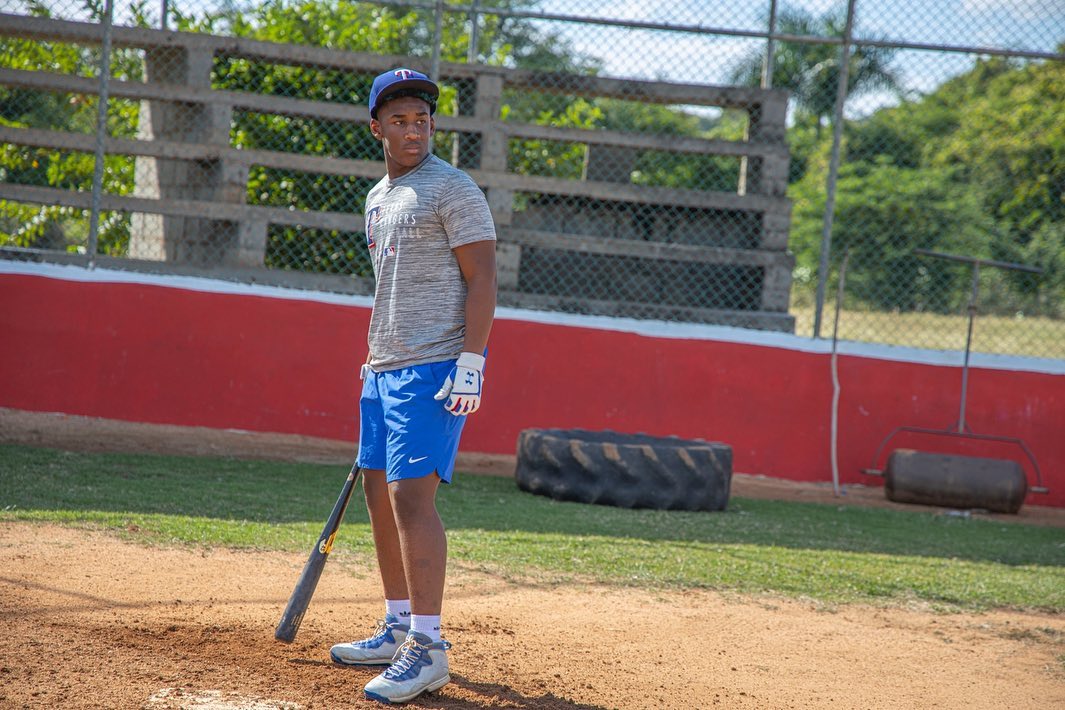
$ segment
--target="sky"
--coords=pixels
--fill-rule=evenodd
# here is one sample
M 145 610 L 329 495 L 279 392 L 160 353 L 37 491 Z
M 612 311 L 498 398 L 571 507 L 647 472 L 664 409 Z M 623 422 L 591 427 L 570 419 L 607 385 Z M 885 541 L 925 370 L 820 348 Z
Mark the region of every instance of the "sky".
M 856 0 L 856 33 L 861 36 L 902 39 L 914 42 L 1004 46 L 1015 48 L 1050 50 L 1065 38 L 1065 3 L 1061 0 Z M 539 5 L 545 12 L 716 27 L 747 29 L 763 29 L 770 4 L 768 0 L 582 0 L 541 0 Z M 844 10 L 847 0 L 779 0 L 778 8 L 803 9 L 815 15 Z
M 913 43 L 1053 52 L 1065 39 L 1065 0 L 857 0 L 855 28 L 856 37 Z M 764 51 L 765 41 L 696 33 L 629 30 L 584 24 L 544 22 L 540 26 L 560 31 L 579 52 L 600 58 L 606 75 L 630 78 L 657 78 L 696 83 L 728 83 L 729 72 L 744 56 Z M 576 0 L 542 0 L 544 11 L 598 17 L 614 17 L 649 22 L 744 30 L 764 30 L 770 0 Z M 971 67 L 976 56 L 969 53 L 897 50 L 892 64 L 908 92 L 926 92 Z M 846 9 L 846 0 L 780 0 L 778 8 L 802 9 L 815 16 Z M 899 100 L 893 95 L 881 93 L 854 98 L 847 105 L 848 117 L 860 116 Z
M 918 43 L 1053 52 L 1065 39 L 1065 0 L 856 0 L 856 37 Z M 638 30 L 583 23 L 535 20 L 541 31 L 561 34 L 577 52 L 600 60 L 604 75 L 624 78 L 661 79 L 685 83 L 728 84 L 730 71 L 745 56 L 764 52 L 764 40 L 697 33 Z M 536 7 L 546 13 L 748 31 L 764 31 L 771 0 L 539 0 Z M 908 92 L 926 92 L 971 67 L 976 55 L 918 50 L 897 50 L 892 64 Z M 778 0 L 778 9 L 802 9 L 815 16 L 846 9 L 846 0 Z M 846 113 L 853 118 L 898 101 L 894 95 L 876 93 L 849 100 Z M 187 12 L 233 5 L 250 6 L 257 0 L 169 0 L 170 4 Z M 82 0 L 47 0 L 63 17 L 75 18 L 83 4 Z M 0 0 L 0 11 L 20 12 L 23 0 Z M 130 3 L 116 0 L 116 18 L 120 22 Z M 148 0 L 148 8 L 162 4 L 162 0 Z M 465 5 L 471 0 L 451 0 Z

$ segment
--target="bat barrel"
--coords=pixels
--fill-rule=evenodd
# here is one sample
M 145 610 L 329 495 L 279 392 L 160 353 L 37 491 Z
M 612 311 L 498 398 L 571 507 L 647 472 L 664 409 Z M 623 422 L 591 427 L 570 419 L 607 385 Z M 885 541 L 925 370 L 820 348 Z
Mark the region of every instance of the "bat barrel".
M 323 570 L 358 476 L 359 469 L 357 463 L 348 475 L 341 492 L 319 538 L 317 539 L 275 631 L 275 639 L 288 643 L 293 641 L 303 619 Z

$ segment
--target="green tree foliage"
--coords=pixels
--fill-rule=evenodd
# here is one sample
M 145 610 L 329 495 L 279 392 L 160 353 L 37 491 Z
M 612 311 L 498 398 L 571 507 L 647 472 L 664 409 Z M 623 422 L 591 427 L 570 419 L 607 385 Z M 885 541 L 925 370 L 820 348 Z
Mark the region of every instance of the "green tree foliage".
M 834 233 L 834 258 L 851 249 L 850 289 L 873 308 L 952 309 L 965 294 L 965 271 L 911 256 L 915 246 L 1035 264 L 1048 270 L 1040 279 L 997 271 L 983 301 L 984 308 L 1024 308 L 1061 317 L 1065 306 L 1065 63 L 990 59 L 928 94 L 847 123 Z M 231 9 L 193 17 L 171 11 L 172 25 L 179 29 L 346 50 L 428 59 L 432 50 L 433 10 L 341 0 L 266 0 L 243 14 Z M 789 131 L 793 212 L 792 248 L 797 258 L 796 283 L 800 288 L 816 274 L 822 219 L 828 139 L 822 130 L 832 113 L 838 75 L 838 46 L 782 42 L 778 43 L 773 84 L 793 90 L 796 100 L 795 120 Z M 562 127 L 644 132 L 662 135 L 741 139 L 746 117 L 727 112 L 719 116 L 624 100 L 561 95 L 546 87 L 504 92 L 504 120 Z M 601 65 L 527 19 L 490 15 L 491 8 L 534 8 L 537 0 L 492 0 L 481 3 L 477 60 L 493 65 L 569 74 L 597 75 Z M 230 137 L 235 147 L 380 161 L 380 148 L 363 125 L 239 110 Z M 216 88 L 330 102 L 364 104 L 373 76 L 222 56 L 215 61 L 213 81 Z M 356 213 L 372 180 L 255 167 L 249 176 L 248 195 L 251 204 Z M 347 273 L 367 270 L 361 235 L 277 228 L 270 233 L 269 266 Z M 93 97 L 0 87 L 0 122 L 7 125 L 93 134 L 97 107 Z M 631 178 L 634 183 L 693 189 L 736 190 L 738 159 L 640 150 L 633 156 Z M 85 214 L 81 210 L 0 202 L 0 243 L 52 248 L 84 242 Z M 0 145 L 0 179 L 13 183 L 89 190 L 93 169 L 92 155 Z M 0 66 L 93 77 L 98 73 L 99 48 L 6 37 L 0 41 Z M 526 174 L 581 179 L 588 148 L 579 142 L 513 139 L 509 147 L 509 169 Z M 890 50 L 860 47 L 851 57 L 849 95 L 898 89 Z M 797 35 L 840 36 L 844 17 L 788 10 L 781 14 L 779 30 Z M 465 14 L 448 13 L 443 24 L 442 60 L 466 62 L 469 21 Z M 139 103 L 112 99 L 108 120 L 111 136 L 135 137 L 138 126 Z M 105 191 L 129 195 L 134 189 L 133 158 L 107 156 Z M 120 254 L 128 239 L 128 217 L 108 215 L 100 230 L 103 249 Z M 144 70 L 138 51 L 115 48 L 111 72 L 118 78 L 140 80 Z M 439 109 L 445 115 L 469 110 L 461 104 L 473 86 L 445 85 Z M 758 84 L 762 56 L 755 52 L 738 64 L 732 76 L 740 83 Z M 147 0 L 138 0 L 131 11 L 135 23 L 147 26 Z M 454 136 L 440 132 L 436 152 L 450 159 Z M 49 16 L 48 3 L 24 0 L 26 14 Z M 100 16 L 101 0 L 83 0 L 89 16 Z M 953 300 L 933 296 L 948 285 Z
M 848 124 L 835 228 L 846 244 L 849 234 L 863 232 L 869 245 L 890 238 L 906 249 L 919 247 L 1040 266 L 1047 272 L 1037 279 L 1024 272 L 988 270 L 983 279 L 989 284 L 981 300 L 982 308 L 1008 313 L 1023 308 L 1042 314 L 1060 316 L 1065 312 L 1065 124 L 1065 62 L 1015 62 L 992 59 L 978 61 L 972 70 L 949 81 L 930 94 Z M 794 243 L 801 264 L 809 261 L 811 222 L 821 218 L 805 210 L 813 187 L 824 184 L 824 171 L 810 170 L 793 191 L 801 205 L 797 211 Z M 916 211 L 951 209 L 953 225 L 935 219 L 914 223 L 894 212 L 899 194 L 905 194 Z M 871 302 L 883 307 L 920 308 L 921 304 L 885 286 L 882 296 L 866 293 Z M 854 211 L 855 199 L 870 201 L 870 208 Z M 872 260 L 868 268 L 883 270 L 882 261 Z M 879 179 L 890 170 L 898 183 Z M 908 284 L 905 268 L 898 279 L 903 285 Z
M 225 2 L 218 11 L 192 15 L 170 7 L 172 26 L 181 31 L 218 33 L 274 42 L 304 44 L 342 50 L 426 58 L 433 52 L 433 9 L 403 8 L 342 0 L 268 0 L 245 13 Z M 238 111 L 230 134 L 235 147 L 379 161 L 380 147 L 365 128 L 344 122 Z M 343 71 L 284 65 L 242 58 L 219 57 L 213 70 L 214 87 L 312 100 L 364 104 L 373 77 Z M 526 20 L 481 14 L 478 53 L 479 60 L 503 66 L 564 72 L 593 72 L 596 64 L 580 59 L 560 36 L 543 32 Z M 340 176 L 299 173 L 254 167 L 248 181 L 249 203 L 344 212 L 361 212 L 364 194 L 373 181 Z M 312 270 L 361 272 L 368 268 L 358 235 L 275 228 L 270 237 L 268 265 Z M 0 88 L 0 120 L 7 125 L 90 133 L 95 132 L 96 106 L 95 98 Z M 0 202 L 0 239 L 3 243 L 50 248 L 83 242 L 86 228 L 83 211 L 53 206 L 40 207 Z M 1 179 L 19 183 L 89 190 L 93 171 L 93 156 L 4 145 L 0 151 Z M 0 66 L 88 76 L 98 75 L 99 49 L 59 43 L 0 39 Z M 514 117 L 556 125 L 586 125 L 591 109 L 581 105 L 545 113 L 526 102 L 509 107 Z M 444 17 L 442 51 L 443 61 L 465 61 L 468 49 L 468 17 L 451 12 Z M 133 158 L 107 156 L 104 191 L 127 195 L 134 190 Z M 109 131 L 112 136 L 134 137 L 137 132 L 139 104 L 111 99 Z M 564 169 L 576 152 L 573 147 L 525 146 L 531 169 Z M 129 217 L 117 215 L 104 221 L 100 236 L 104 251 L 120 253 L 128 243 Z M 140 80 L 145 69 L 138 52 L 114 49 L 111 76 Z M 438 109 L 444 114 L 457 112 L 456 87 L 445 85 Z M 522 0 L 482 1 L 483 10 L 501 7 L 518 9 L 536 5 Z M 26 14 L 50 17 L 50 5 L 39 0 L 25 0 Z M 147 0 L 137 0 L 130 11 L 136 25 L 147 26 Z M 102 18 L 101 0 L 83 0 L 88 18 Z M 452 137 L 441 133 L 437 139 L 437 152 L 450 158 Z M 532 165 L 532 155 L 541 155 L 543 165 Z
M 1061 300 L 1065 293 L 1065 119 L 1065 62 L 1034 63 L 1016 67 L 1000 59 L 982 63 L 974 73 L 982 85 L 980 93 L 970 97 L 958 118 L 958 127 L 931 157 L 931 164 L 957 166 L 968 183 L 980 193 L 984 209 L 996 219 L 1002 238 L 993 242 L 992 255 L 1001 260 L 1039 264 L 1048 270 L 1041 294 L 1043 307 L 1062 307 Z M 1006 273 L 1014 289 L 1036 295 L 1035 287 L 1039 282 L 1017 272 Z
M 312 45 L 339 50 L 422 58 L 421 64 L 432 52 L 434 24 L 433 9 L 391 7 L 345 0 L 268 0 L 246 15 L 230 10 L 197 18 L 178 16 L 178 27 L 188 31 L 220 32 L 266 41 Z M 234 117 L 233 142 L 237 147 L 311 154 L 363 160 L 381 160 L 380 147 L 365 127 L 343 122 L 242 111 Z M 342 103 L 365 104 L 374 76 L 302 66 L 285 66 L 242 58 L 221 58 L 216 65 L 214 83 L 219 88 Z M 482 14 L 477 54 L 489 63 L 514 67 L 573 72 L 590 70 L 560 37 L 540 32 L 528 21 Z M 361 212 L 363 199 L 373 180 L 253 168 L 249 180 L 250 203 L 341 212 Z M 369 270 L 359 234 L 324 233 L 275 226 L 270 230 L 267 265 L 304 270 L 365 273 Z M 515 141 L 511 153 L 513 168 L 533 174 L 564 174 L 580 161 L 575 147 L 538 141 Z M 503 108 L 513 119 L 560 126 L 587 126 L 595 111 L 579 99 L 554 111 L 535 105 L 529 95 L 520 95 Z M 469 28 L 466 16 L 448 12 L 442 26 L 441 60 L 461 63 L 467 59 Z M 458 112 L 458 90 L 472 91 L 472 86 L 444 86 L 437 111 L 452 115 Z M 445 158 L 451 158 L 453 136 L 438 131 L 434 150 Z M 481 8 L 526 6 L 523 2 L 482 3 Z
M 747 118 L 744 112 L 727 111 L 716 117 L 702 117 L 673 107 L 601 98 L 596 103 L 602 114 L 598 127 L 621 131 L 629 131 L 683 137 L 719 138 L 729 140 L 743 140 Z M 640 151 L 635 160 L 632 178 L 634 184 L 703 190 L 734 191 L 738 189 L 739 159 L 729 157 L 656 151 Z
M 534 139 L 516 139 L 509 142 L 508 167 L 516 173 L 574 179 L 581 179 L 586 153 L 584 144 Z M 603 111 L 592 102 L 582 98 L 570 97 L 570 101 L 561 105 L 558 110 L 545 109 L 533 116 L 526 116 L 524 122 L 555 127 L 590 129 L 598 126 L 603 117 Z M 507 103 L 502 106 L 502 117 L 506 120 L 514 120 L 518 114 L 513 104 Z
M 837 45 L 787 41 L 776 43 L 773 66 L 773 87 L 790 89 L 796 102 L 797 122 L 812 125 L 819 134 L 823 125 L 830 124 L 834 111 L 840 75 L 840 49 Z M 848 64 L 847 96 L 851 98 L 875 91 L 897 92 L 899 87 L 898 77 L 890 65 L 894 55 L 894 49 L 875 47 L 857 47 L 851 52 Z M 787 8 L 778 15 L 777 32 L 791 35 L 838 38 L 843 36 L 846 16 L 843 10 L 815 16 L 804 10 Z M 760 86 L 764 59 L 761 50 L 752 50 L 737 63 L 729 75 L 733 83 L 750 86 Z
M 967 274 L 943 261 L 916 256 L 912 250 L 920 248 L 989 257 L 993 223 L 981 209 L 977 196 L 958 181 L 950 168 L 916 169 L 896 165 L 881 157 L 873 161 L 849 161 L 840 167 L 832 247 L 837 262 L 847 250 L 852 254 L 847 279 L 847 292 L 872 308 L 887 310 L 956 312 L 966 296 Z M 812 280 L 818 265 L 825 200 L 825 177 L 828 162 L 822 154 L 804 177 L 791 190 L 794 206 L 791 245 L 796 255 L 796 274 L 800 282 Z
M 95 96 L 54 93 L 30 89 L 0 87 L 0 124 L 11 127 L 45 129 L 94 135 L 96 130 L 98 103 Z M 52 249 L 79 250 L 87 241 L 87 211 L 58 205 L 36 205 L 0 201 L 0 245 Z M 95 162 L 91 154 L 6 144 L 0 147 L 0 181 L 26 185 L 90 191 Z M 99 48 L 78 46 L 65 43 L 0 37 L 0 66 L 11 69 L 38 71 L 93 77 L 98 75 L 101 59 Z M 133 188 L 133 159 L 109 154 L 105 158 L 104 191 L 127 195 Z M 129 217 L 107 213 L 101 222 L 98 237 L 99 248 L 106 253 L 117 253 L 124 249 L 129 237 Z M 135 132 L 138 107 L 133 102 L 112 100 L 108 107 L 108 124 L 111 135 L 130 138 Z M 134 51 L 114 48 L 111 55 L 111 75 L 120 79 L 141 78 L 143 69 Z M 49 5 L 37 0 L 27 0 L 24 4 L 25 14 L 37 17 L 51 17 Z M 133 23 L 146 24 L 146 0 L 141 0 L 130 7 Z M 82 6 L 90 18 L 102 18 L 102 2 L 86 0 Z

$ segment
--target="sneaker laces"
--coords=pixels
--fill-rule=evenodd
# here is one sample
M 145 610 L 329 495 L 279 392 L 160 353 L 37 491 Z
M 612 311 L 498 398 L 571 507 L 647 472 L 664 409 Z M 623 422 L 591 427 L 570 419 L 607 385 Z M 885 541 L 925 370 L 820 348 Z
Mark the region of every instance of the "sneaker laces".
M 373 634 L 368 638 L 352 642 L 353 645 L 358 646 L 362 646 L 370 644 L 388 632 L 388 622 L 384 619 L 380 619 L 376 621 L 377 626 Z
M 386 677 L 393 676 L 398 676 L 404 674 L 416 663 L 420 660 L 422 653 L 428 651 L 428 646 L 422 645 L 410 634 L 394 655 L 392 664 L 386 670 L 384 674 Z
M 430 645 L 421 643 L 411 633 L 394 655 L 392 664 L 386 670 L 383 675 L 390 678 L 403 675 L 422 659 L 422 657 L 430 651 Z M 431 645 L 438 646 L 446 651 L 452 647 L 449 641 L 442 640 Z

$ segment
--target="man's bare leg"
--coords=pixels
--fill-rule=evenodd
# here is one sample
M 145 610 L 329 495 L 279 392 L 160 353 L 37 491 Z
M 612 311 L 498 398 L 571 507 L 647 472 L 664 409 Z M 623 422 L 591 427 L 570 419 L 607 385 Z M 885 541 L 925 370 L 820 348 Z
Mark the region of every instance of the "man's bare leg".
M 406 587 L 410 595 L 412 614 L 440 616 L 446 570 L 447 544 L 444 528 L 435 505 L 435 497 L 440 481 L 439 477 L 434 473 L 422 478 L 398 480 L 388 485 L 406 580 Z
M 384 470 L 363 470 L 363 486 L 372 529 L 385 598 L 391 600 L 401 600 L 410 599 L 404 567 L 398 530 Z
M 384 470 L 363 469 L 363 484 L 388 611 L 396 616 L 395 621 L 389 621 L 388 615 L 371 637 L 363 640 L 337 644 L 331 648 L 331 656 L 335 662 L 351 665 L 389 665 L 396 652 L 407 637 L 410 620 L 407 605 L 409 598 L 401 551 L 400 541 Z
M 451 644 L 441 637 L 440 620 L 446 563 L 447 546 L 445 532 L 435 505 L 435 496 L 441 479 L 434 473 L 422 478 L 397 480 L 388 485 L 396 524 L 412 610 L 410 633 L 390 668 L 367 683 L 363 691 L 367 698 L 387 702 L 405 702 L 424 692 L 433 692 L 450 682 L 447 652 Z

